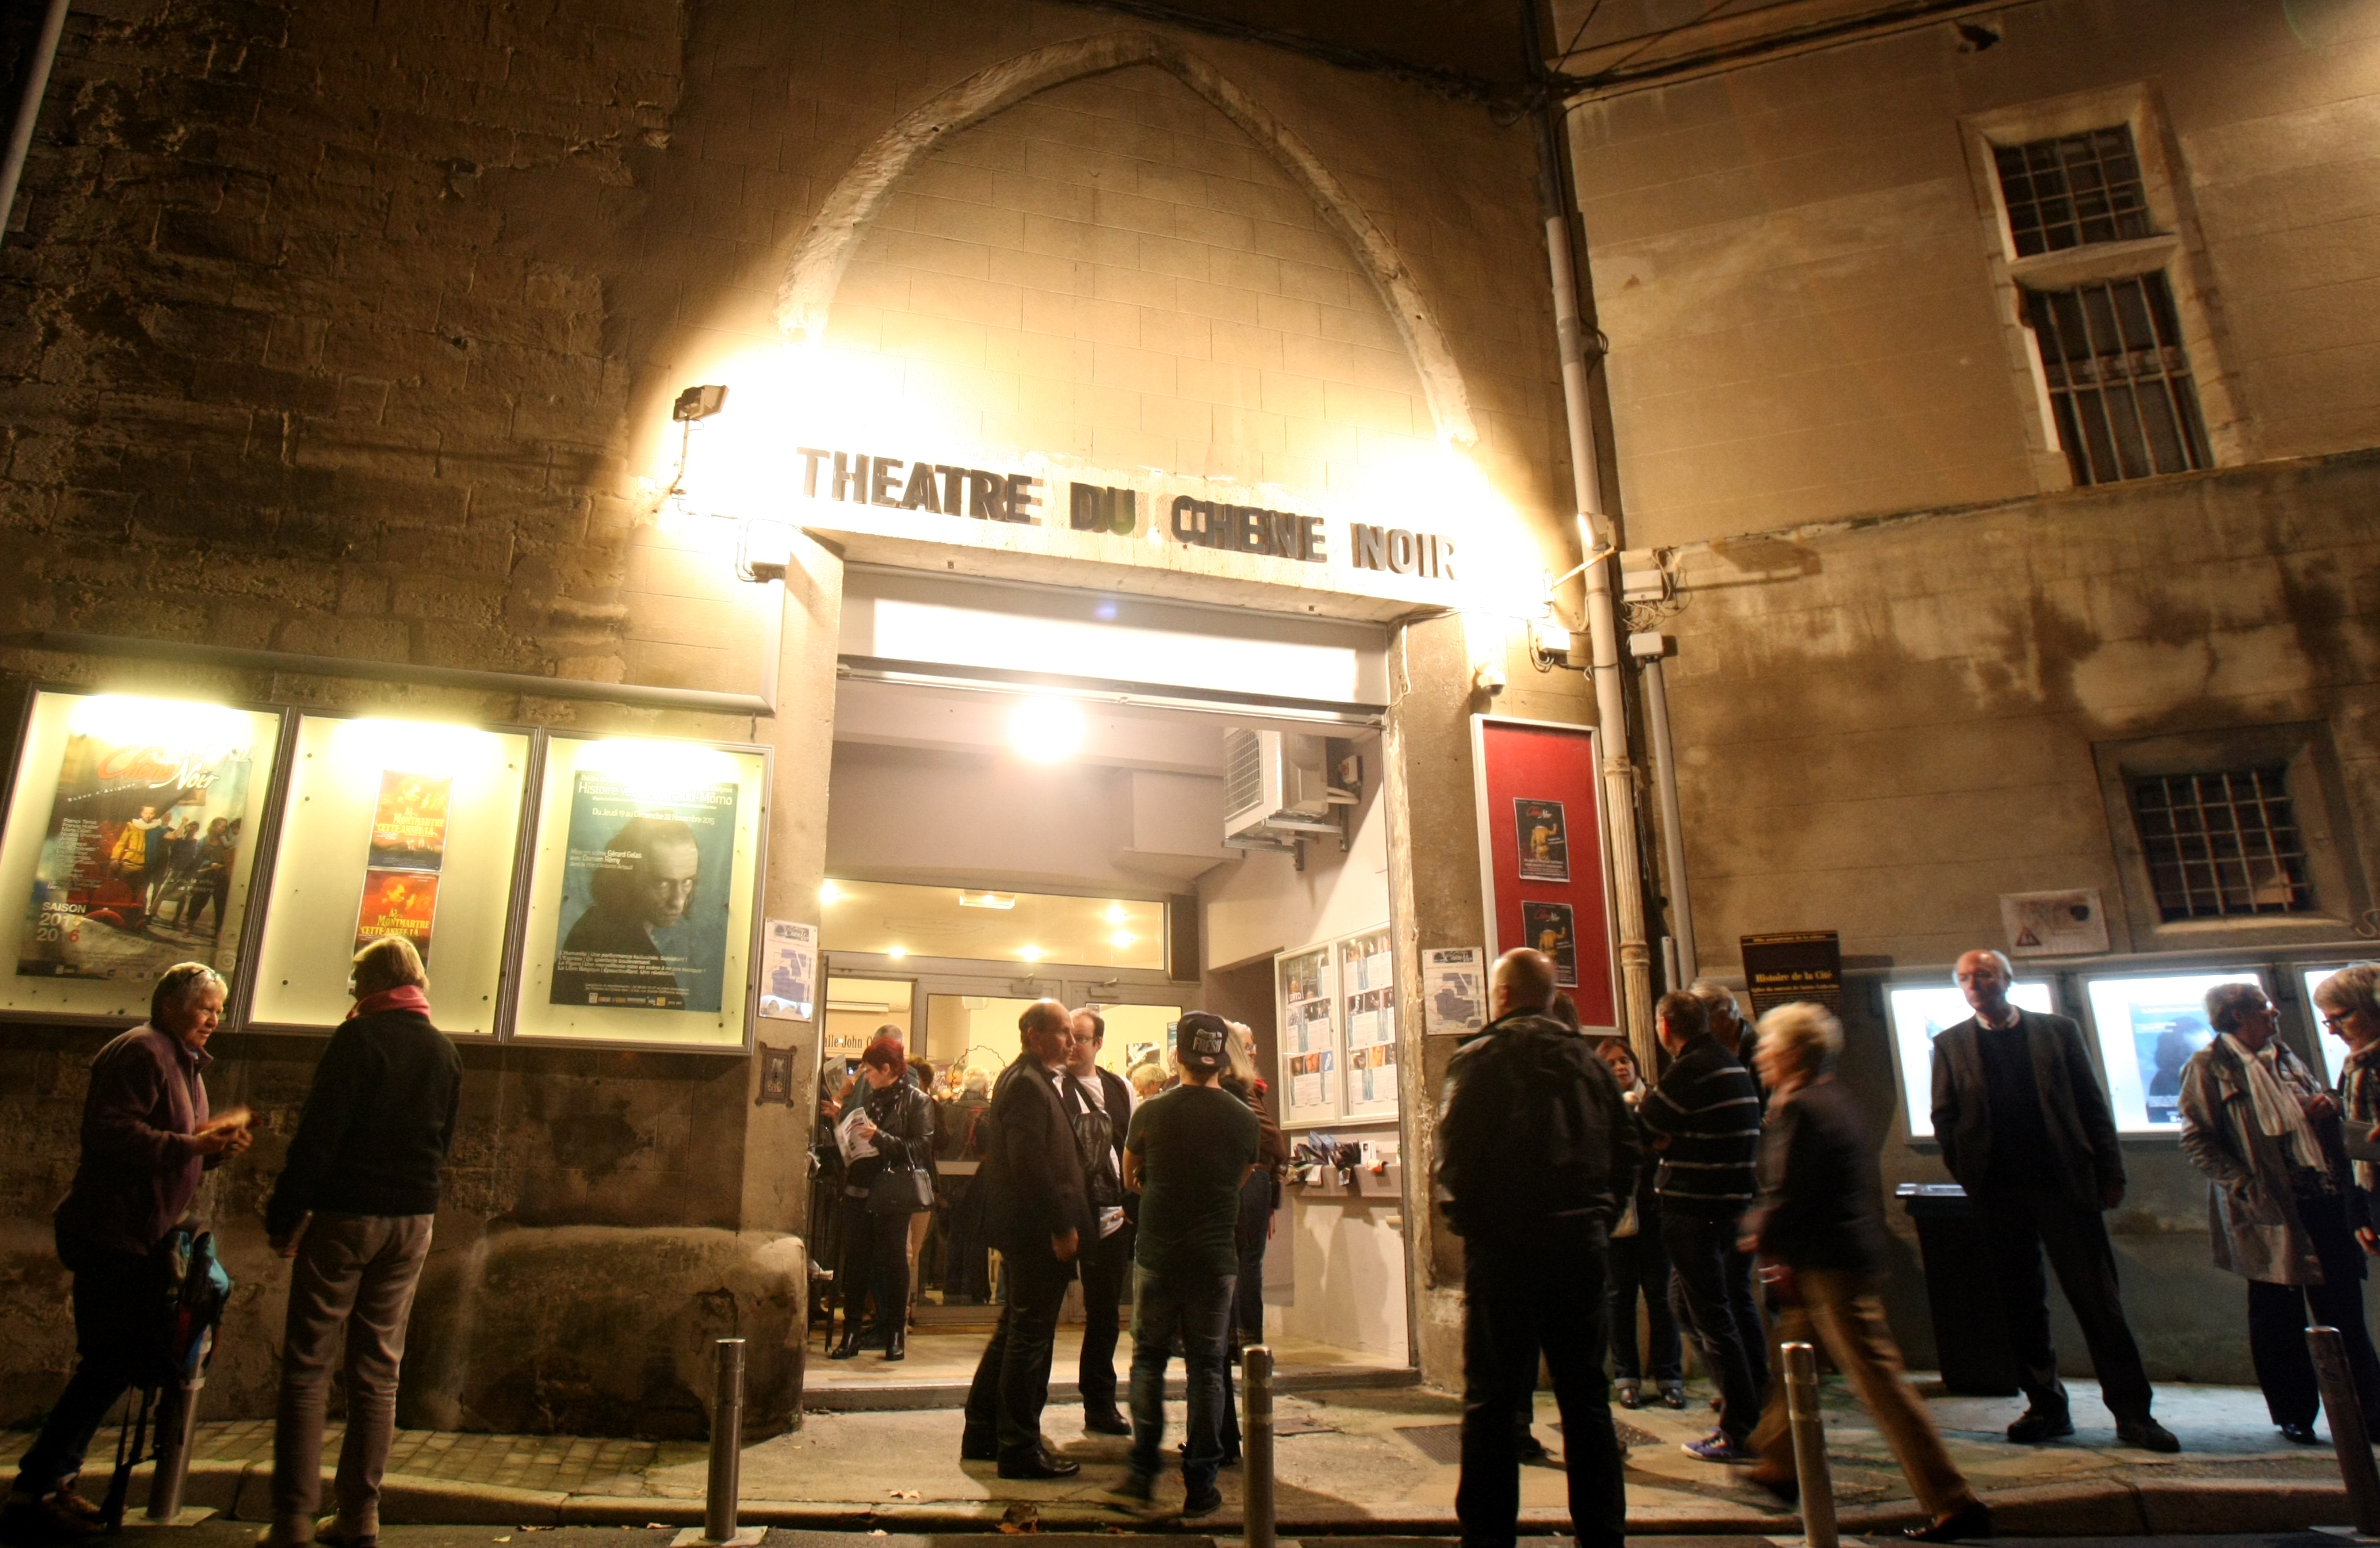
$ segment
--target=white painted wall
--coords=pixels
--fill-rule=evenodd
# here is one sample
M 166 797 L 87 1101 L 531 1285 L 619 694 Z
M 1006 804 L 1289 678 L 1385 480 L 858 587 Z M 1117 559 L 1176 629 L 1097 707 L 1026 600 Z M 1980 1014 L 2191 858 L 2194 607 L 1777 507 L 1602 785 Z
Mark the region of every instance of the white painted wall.
M 1278 1256 L 1286 1245 L 1293 1254 L 1293 1295 L 1286 1304 L 1268 1304 L 1268 1320 L 1287 1335 L 1397 1361 L 1407 1360 L 1406 1264 L 1400 1201 L 1392 1199 L 1292 1198 L 1268 1256 Z
M 1209 967 L 1230 966 L 1330 937 L 1384 924 L 1389 915 L 1386 818 L 1377 796 L 1377 744 L 1365 747 L 1366 787 L 1349 852 L 1342 855 L 1331 840 L 1307 843 L 1304 872 L 1285 853 L 1254 853 L 1208 875 L 1201 883 L 1204 963 Z

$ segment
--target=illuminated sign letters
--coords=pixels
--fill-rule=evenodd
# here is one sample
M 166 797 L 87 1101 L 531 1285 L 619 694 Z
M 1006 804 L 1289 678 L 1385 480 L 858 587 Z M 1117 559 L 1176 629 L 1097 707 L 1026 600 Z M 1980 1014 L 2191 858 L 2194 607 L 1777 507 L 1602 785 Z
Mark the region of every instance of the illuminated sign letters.
M 802 493 L 808 498 L 1019 524 L 1041 525 L 1044 480 L 1038 478 L 867 454 L 797 447 L 805 462 Z M 1318 564 L 1332 561 L 1324 518 L 1181 495 L 1171 500 L 1165 530 L 1182 545 Z M 1343 553 L 1352 567 L 1429 579 L 1456 579 L 1453 541 L 1439 535 L 1351 521 Z M 1135 489 L 1069 482 L 1066 525 L 1071 530 L 1129 537 L 1137 530 L 1140 501 Z

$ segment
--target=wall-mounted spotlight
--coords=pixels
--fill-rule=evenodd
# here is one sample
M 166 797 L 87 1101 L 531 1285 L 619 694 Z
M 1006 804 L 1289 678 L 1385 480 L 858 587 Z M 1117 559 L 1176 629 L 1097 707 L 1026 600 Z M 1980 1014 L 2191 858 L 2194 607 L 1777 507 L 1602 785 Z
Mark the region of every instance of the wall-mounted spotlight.
M 703 420 L 722 411 L 729 390 L 723 385 L 698 385 L 685 389 L 677 395 L 673 407 L 673 420 L 684 422 Z

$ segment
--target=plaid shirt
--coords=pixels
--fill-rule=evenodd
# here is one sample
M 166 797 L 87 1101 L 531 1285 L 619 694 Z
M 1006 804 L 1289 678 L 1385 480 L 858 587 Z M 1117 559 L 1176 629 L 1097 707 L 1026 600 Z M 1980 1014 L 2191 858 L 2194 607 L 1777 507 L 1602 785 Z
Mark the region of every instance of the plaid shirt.
M 2339 1094 L 2343 1122 L 2350 1135 L 2369 1134 L 2375 1124 L 2380 1124 L 2380 1043 L 2368 1045 L 2346 1057 L 2341 1069 Z M 2358 1160 L 2352 1165 L 2356 1185 L 2369 1192 L 2380 1190 L 2380 1167 L 2370 1162 Z

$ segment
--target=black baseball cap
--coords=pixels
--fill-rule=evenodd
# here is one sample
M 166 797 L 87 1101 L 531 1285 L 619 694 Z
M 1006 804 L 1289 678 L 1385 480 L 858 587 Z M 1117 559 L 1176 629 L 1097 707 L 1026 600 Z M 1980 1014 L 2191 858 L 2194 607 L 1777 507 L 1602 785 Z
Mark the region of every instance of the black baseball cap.
M 1226 1050 L 1231 1030 L 1221 1018 L 1210 1012 L 1193 1011 L 1182 1016 L 1176 1027 L 1176 1049 L 1180 1063 L 1184 1070 L 1209 1073 L 1224 1069 L 1228 1062 Z

